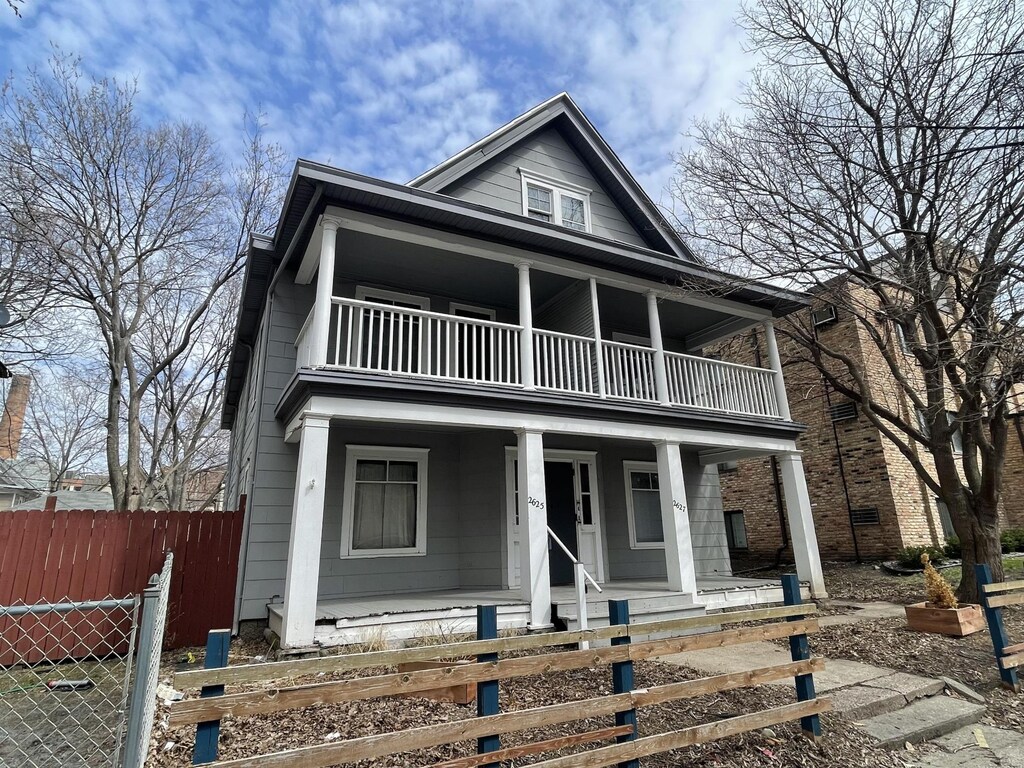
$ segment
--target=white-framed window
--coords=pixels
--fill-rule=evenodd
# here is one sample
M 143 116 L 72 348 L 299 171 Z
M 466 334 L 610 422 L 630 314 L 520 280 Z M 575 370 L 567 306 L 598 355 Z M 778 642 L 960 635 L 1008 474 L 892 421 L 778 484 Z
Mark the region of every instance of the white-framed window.
M 664 537 L 657 466 L 656 462 L 647 462 L 625 461 L 624 468 L 627 515 L 631 549 L 664 548 Z
M 355 557 L 424 555 L 426 551 L 427 449 L 419 448 L 348 445 L 346 449 L 345 479 L 343 497 L 341 557 Z
M 430 301 L 428 297 L 388 290 L 369 287 L 359 285 L 356 289 L 356 299 L 392 306 L 425 310 L 430 310 Z
M 522 180 L 523 214 L 531 218 L 556 224 L 576 231 L 591 232 L 590 196 L 591 190 L 533 172 L 520 169 Z

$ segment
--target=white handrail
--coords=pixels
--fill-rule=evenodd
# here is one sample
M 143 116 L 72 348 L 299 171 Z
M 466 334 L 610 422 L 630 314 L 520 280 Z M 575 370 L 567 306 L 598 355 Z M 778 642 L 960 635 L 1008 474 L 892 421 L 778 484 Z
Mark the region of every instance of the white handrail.
M 363 307 L 378 310 L 387 310 L 398 311 L 403 314 L 447 320 L 471 320 L 473 325 L 484 326 L 514 330 L 522 330 L 522 326 L 479 318 L 471 318 L 408 307 L 397 307 L 393 305 L 383 304 L 376 302 L 338 297 L 332 297 L 332 303 L 338 305 L 345 305 L 355 307 Z
M 547 530 L 549 535 L 552 539 L 563 551 L 570 559 L 574 565 L 582 565 L 582 562 L 573 554 L 553 531 L 548 525 Z M 583 572 L 586 578 L 595 588 L 599 593 L 603 591 L 599 584 L 593 578 L 585 568 L 584 565 Z

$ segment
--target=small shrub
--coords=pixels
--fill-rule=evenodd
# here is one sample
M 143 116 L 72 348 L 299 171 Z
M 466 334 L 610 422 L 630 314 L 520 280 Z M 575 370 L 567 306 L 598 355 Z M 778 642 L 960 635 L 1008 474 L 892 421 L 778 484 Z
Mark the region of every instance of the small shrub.
M 1020 552 L 1024 551 L 1024 529 L 1016 528 L 1018 529 L 1005 529 L 1000 536 L 1002 553 Z
M 928 604 L 940 608 L 952 609 L 957 607 L 958 602 L 951 586 L 933 566 L 927 553 L 923 553 L 920 558 L 924 568 L 924 576 L 927 600 Z
M 952 535 L 946 542 L 943 548 L 944 556 L 948 559 L 962 559 L 962 549 L 960 541 L 958 537 Z
M 928 555 L 930 561 L 935 564 L 939 564 L 943 563 L 945 559 L 945 555 L 942 549 L 930 546 L 910 546 L 904 548 L 897 553 L 896 560 L 901 567 L 911 569 L 920 567 L 922 563 L 922 555 Z

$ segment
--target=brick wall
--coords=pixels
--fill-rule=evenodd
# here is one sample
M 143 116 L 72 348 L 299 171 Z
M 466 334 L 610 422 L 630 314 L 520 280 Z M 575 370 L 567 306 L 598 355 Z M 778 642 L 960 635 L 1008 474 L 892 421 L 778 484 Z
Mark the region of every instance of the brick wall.
M 938 541 L 942 535 L 933 536 L 933 525 L 938 519 L 929 496 L 907 459 L 862 415 L 832 423 L 830 407 L 847 402 L 841 394 L 827 392 L 825 384 L 813 366 L 797 361 L 795 343 L 778 335 L 792 418 L 809 428 L 798 440 L 803 459 L 820 552 L 823 558 L 850 559 L 857 553 L 866 560 L 888 556 L 905 545 Z M 735 471 L 721 473 L 724 509 L 743 510 L 751 555 L 772 555 L 782 543 L 770 458 L 740 461 Z M 883 356 L 856 321 L 840 308 L 838 321 L 818 329 L 827 343 L 853 356 L 874 381 L 881 383 L 892 377 Z M 719 351 L 728 359 L 756 364 L 767 359 L 763 339 L 750 334 L 732 340 Z M 877 509 L 878 523 L 852 525 L 850 510 L 864 510 Z M 896 387 L 885 387 L 886 395 L 898 396 Z M 761 354 L 754 352 L 754 338 Z
M 1024 528 L 1024 413 L 1018 413 L 1011 418 L 1007 440 L 1006 462 L 1004 470 L 1002 499 L 1003 507 L 1003 522 L 1006 527 Z

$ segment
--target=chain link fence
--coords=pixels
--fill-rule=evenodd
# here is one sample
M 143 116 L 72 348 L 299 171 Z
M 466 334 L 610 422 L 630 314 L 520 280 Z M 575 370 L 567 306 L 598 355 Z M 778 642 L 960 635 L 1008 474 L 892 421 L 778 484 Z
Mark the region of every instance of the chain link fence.
M 0 765 L 4 768 L 90 768 L 144 765 L 154 713 L 157 679 L 170 579 L 170 555 L 159 577 L 154 577 L 144 595 L 88 601 L 26 604 L 18 602 L 0 608 Z M 140 667 L 132 685 L 136 649 Z
M 38 768 L 119 766 L 120 761 L 138 615 L 137 597 L 83 602 L 0 606 L 0 765 Z

